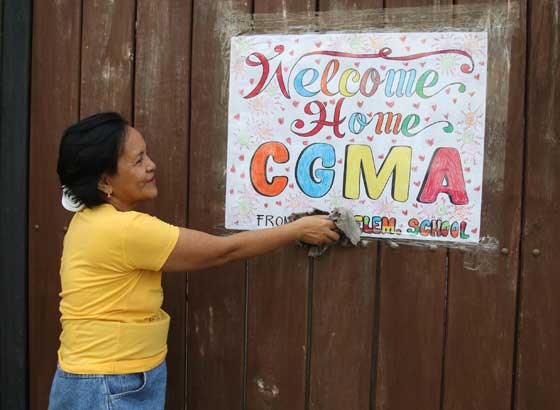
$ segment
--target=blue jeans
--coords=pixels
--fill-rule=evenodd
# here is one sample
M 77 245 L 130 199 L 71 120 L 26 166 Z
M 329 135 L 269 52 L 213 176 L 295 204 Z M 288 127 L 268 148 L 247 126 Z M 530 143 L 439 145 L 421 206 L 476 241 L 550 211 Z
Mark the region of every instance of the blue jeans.
M 115 375 L 107 375 L 97 374 L 87 375 L 68 373 L 58 367 L 54 376 L 49 399 L 49 410 L 163 410 L 165 406 L 165 401 L 167 370 L 165 361 L 153 369 L 146 372 Z

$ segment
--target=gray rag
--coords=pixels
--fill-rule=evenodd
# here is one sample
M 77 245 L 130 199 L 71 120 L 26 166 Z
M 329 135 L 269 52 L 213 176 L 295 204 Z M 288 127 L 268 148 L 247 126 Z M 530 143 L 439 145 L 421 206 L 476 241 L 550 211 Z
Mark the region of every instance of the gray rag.
M 333 209 L 330 213 L 315 208 L 312 212 L 295 213 L 290 216 L 290 220 L 294 221 L 302 217 L 316 215 L 328 215 L 328 219 L 334 220 L 338 232 L 340 235 L 340 239 L 337 243 L 344 247 L 355 246 L 366 247 L 366 242 L 360 240 L 361 231 L 358 224 L 355 220 L 353 213 L 349 209 L 342 207 Z M 308 248 L 308 255 L 312 257 L 317 257 L 325 253 L 330 245 L 312 245 L 299 241 L 297 242 L 302 246 Z

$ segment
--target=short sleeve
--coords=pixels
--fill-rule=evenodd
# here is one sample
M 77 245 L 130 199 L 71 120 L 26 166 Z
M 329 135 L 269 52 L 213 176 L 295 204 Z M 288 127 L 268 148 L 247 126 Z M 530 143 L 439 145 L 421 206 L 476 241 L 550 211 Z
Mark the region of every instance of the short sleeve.
M 131 268 L 145 270 L 160 271 L 175 246 L 179 236 L 179 228 L 170 224 L 164 222 L 155 217 L 143 213 L 133 212 L 131 219 L 127 225 L 124 235 L 124 246 L 125 259 Z

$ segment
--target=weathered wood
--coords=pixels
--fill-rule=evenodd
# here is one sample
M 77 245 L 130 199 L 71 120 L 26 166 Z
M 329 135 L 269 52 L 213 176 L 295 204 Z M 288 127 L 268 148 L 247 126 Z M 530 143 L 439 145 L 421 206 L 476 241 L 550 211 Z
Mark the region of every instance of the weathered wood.
M 176 225 L 186 226 L 188 166 L 190 66 L 190 41 L 191 5 L 189 1 L 175 0 L 138 0 L 137 9 L 136 66 L 134 117 L 134 125 L 144 136 L 151 156 L 157 165 L 158 199 L 144 208 L 147 212 Z M 162 282 L 165 295 L 163 307 L 172 317 L 168 340 L 168 370 L 167 409 L 184 408 L 186 376 L 186 325 L 187 315 L 186 300 L 187 286 L 185 273 L 164 273 Z
M 309 408 L 317 410 L 354 409 L 370 409 L 372 377 L 374 321 L 375 283 L 377 244 L 372 242 L 369 249 L 332 249 L 325 255 L 315 262 L 313 276 L 311 351 L 310 389 Z
M 383 8 L 383 0 L 328 0 L 326 1 L 321 1 L 319 5 L 320 9 L 319 11 L 343 10 L 350 9 L 366 9 Z
M 436 409 L 440 406 L 442 366 L 445 330 L 446 259 L 447 253 L 443 248 L 432 253 L 425 249 L 415 249 L 407 246 L 391 250 L 384 242 L 381 246 L 380 259 L 379 342 L 377 376 L 377 384 L 375 388 L 375 408 L 392 410 L 419 409 Z M 452 4 L 452 1 L 412 0 L 386 0 L 385 7 L 389 8 L 409 6 L 430 6 L 434 4 Z
M 0 24 L 2 35 L 2 43 L 0 47 L 1 65 L 0 160 L 0 190 L 2 197 L 2 205 L 0 210 L 0 309 L 3 313 L 0 332 L 0 351 L 2 355 L 0 362 L 0 385 L 2 389 L 0 396 L 0 409 L 27 410 L 28 406 L 27 387 L 28 369 L 27 350 L 27 238 L 28 162 L 30 65 L 31 61 L 32 1 L 6 0 L 0 2 Z
M 523 30 L 525 18 L 524 2 L 521 3 L 520 31 L 516 32 L 511 51 L 509 118 L 503 133 L 487 132 L 486 136 L 481 236 L 491 236 L 497 238 L 501 248 L 509 249 L 507 256 L 499 253 L 480 255 L 480 268 L 476 271 L 464 268 L 464 255 L 457 251 L 450 251 L 447 342 L 445 353 L 444 408 L 453 410 L 492 409 L 501 410 L 510 409 L 511 401 L 515 321 L 522 176 L 523 136 L 525 35 Z M 487 95 L 496 95 L 503 86 L 500 82 L 501 78 L 490 77 Z M 487 125 L 493 120 L 487 111 Z M 494 129 L 500 129 L 503 125 L 498 123 Z M 471 4 L 467 0 L 462 4 Z
M 289 0 L 281 2 L 270 0 L 254 0 L 254 13 L 284 13 L 282 12 L 291 13 L 298 13 L 307 12 L 312 14 L 315 12 L 317 0 Z
M 381 256 L 380 295 L 379 344 L 375 409 L 438 409 L 440 405 L 440 394 L 442 359 L 444 344 L 445 297 L 446 281 L 446 249 L 441 249 L 432 253 L 424 248 L 403 247 L 396 250 L 382 245 Z
M 376 288 L 377 242 L 373 242 L 368 249 L 331 249 L 328 253 L 314 262 L 313 277 L 311 327 L 311 351 L 309 397 L 309 408 L 316 410 L 332 410 L 345 409 L 349 410 L 370 409 L 372 405 L 372 388 L 375 378 L 372 369 L 375 365 L 374 312 Z M 349 9 L 383 8 L 383 1 L 378 0 L 344 1 L 339 0 L 319 3 L 320 11 L 327 11 Z
M 187 405 L 190 410 L 209 410 L 240 409 L 243 405 L 245 298 L 245 263 L 239 262 L 221 268 L 188 274 L 189 303 L 188 312 L 188 368 Z M 217 233 L 216 227 L 224 223 L 226 140 L 227 96 L 221 94 L 225 83 L 224 74 L 227 70 L 218 31 L 218 5 L 230 4 L 238 10 L 250 11 L 251 2 L 237 0 L 233 2 L 215 2 L 195 1 L 193 7 L 192 46 L 192 87 L 190 155 L 189 204 L 188 223 L 191 228 Z
M 559 115 L 560 99 L 560 13 L 558 1 L 529 1 L 529 46 L 527 64 L 527 140 L 524 193 L 521 305 L 519 323 L 519 346 L 517 354 L 517 410 L 550 410 L 558 408 L 560 387 L 560 300 L 558 296 L 560 256 L 556 221 L 560 212 L 560 162 L 560 119 Z
M 449 5 L 453 4 L 453 0 L 446 0 L 442 1 L 438 0 L 385 0 L 384 2 L 385 8 L 390 9 L 390 8 L 407 7 L 417 7 L 430 6 L 445 5 Z M 422 22 L 422 18 L 421 14 L 418 14 L 419 22 Z
M 243 408 L 244 388 L 244 369 L 245 281 L 245 263 L 237 262 L 222 268 L 217 268 L 189 274 L 188 331 L 188 368 L 187 405 L 189 409 L 222 409 L 226 408 L 239 409 Z
M 29 369 L 29 404 L 31 410 L 47 408 L 50 385 L 56 366 L 60 329 L 58 308 L 60 287 L 59 268 L 64 229 L 72 215 L 60 206 L 60 185 L 55 171 L 58 153 L 58 142 L 65 127 L 78 120 L 79 111 L 80 57 L 80 39 L 81 3 L 71 0 L 54 1 L 34 1 L 31 88 L 31 104 L 29 190 L 29 250 L 28 254 L 29 266 L 28 296 L 29 304 L 29 363 L 33 364 Z
M 509 126 L 500 140 L 489 139 L 486 149 L 482 235 L 495 236 L 509 253 L 481 256 L 479 272 L 464 269 L 463 253 L 450 251 L 446 277 L 446 252 L 403 247 L 360 250 L 331 250 L 311 266 L 302 250 L 289 247 L 250 262 L 189 274 L 188 326 L 185 297 L 187 288 L 185 274 L 164 275 L 165 309 L 170 312 L 168 408 L 211 409 L 247 408 L 376 409 L 520 410 L 553 409 L 560 386 L 558 345 L 560 341 L 556 271 L 560 261 L 555 253 L 552 220 L 558 212 L 558 121 L 553 112 L 560 100 L 558 60 L 554 51 L 560 48 L 557 1 L 530 2 L 531 43 L 528 69 L 527 142 L 525 193 L 522 188 L 526 0 L 521 3 L 520 31 L 516 33 L 512 53 Z M 158 167 L 159 200 L 143 209 L 173 223 L 185 225 L 187 208 L 189 227 L 216 233 L 224 218 L 227 101 L 223 93 L 227 68 L 217 30 L 218 2 L 197 1 L 193 2 L 174 0 L 87 0 L 34 1 L 29 174 L 29 231 L 18 236 L 17 226 L 26 226 L 25 205 L 2 207 L 2 241 L 15 247 L 2 247 L 2 302 L 6 312 L 25 301 L 15 288 L 25 286 L 25 277 L 13 273 L 24 270 L 25 234 L 29 238 L 28 327 L 29 349 L 29 409 L 45 409 L 58 347 L 59 260 L 65 225 L 72 216 L 59 206 L 59 185 L 55 170 L 59 137 L 65 127 L 80 117 L 102 110 L 120 110 L 144 135 Z M 0 192 L 20 205 L 25 197 L 25 171 L 18 159 L 27 148 L 9 135 L 27 135 L 21 107 L 27 105 L 20 87 L 27 74 L 16 66 L 25 62 L 25 33 L 10 30 L 25 20 L 7 20 L 10 6 L 23 10 L 31 1 L 0 0 L 4 8 Z M 25 369 L 25 331 L 16 312 L 2 328 L 2 350 L 11 352 L 0 365 L 1 407 L 25 409 L 25 373 L 14 374 L 11 368 Z M 296 11 L 315 11 L 316 0 L 280 2 L 255 0 L 254 12 Z M 381 0 L 327 0 L 319 2 L 321 11 L 379 7 Z M 517 353 L 514 346 L 518 267 L 522 269 Z M 386 7 L 429 5 L 442 1 L 385 0 Z M 522 193 L 525 201 L 522 264 L 518 264 Z M 252 2 L 236 0 L 232 6 L 250 12 Z M 7 59 L 8 47 L 18 51 L 20 57 Z M 136 46 L 134 36 L 135 12 L 138 16 Z
M 306 253 L 302 250 L 289 246 L 262 257 L 254 258 L 248 262 L 248 309 L 247 324 L 248 330 L 247 342 L 246 409 L 277 408 L 305 409 L 305 399 L 307 355 L 308 290 L 309 262 Z M 314 12 L 316 6 L 313 0 L 304 2 L 296 1 L 279 2 L 263 0 L 254 0 L 254 13 L 287 12 Z
M 82 36 L 81 87 L 81 99 L 80 114 L 82 118 L 101 111 L 117 111 L 130 121 L 132 120 L 132 97 L 134 46 L 135 20 L 135 0 L 122 0 L 117 2 L 110 0 L 92 0 L 84 2 Z
M 251 261 L 249 265 L 248 301 L 247 378 L 247 409 L 282 408 L 304 409 L 305 402 L 307 333 L 308 309 L 307 301 L 308 291 L 308 262 L 306 252 L 292 245 Z

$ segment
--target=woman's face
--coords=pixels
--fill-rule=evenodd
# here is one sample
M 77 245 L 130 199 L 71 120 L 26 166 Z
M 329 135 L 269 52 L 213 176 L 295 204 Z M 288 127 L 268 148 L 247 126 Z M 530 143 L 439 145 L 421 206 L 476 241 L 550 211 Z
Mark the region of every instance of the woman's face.
M 127 131 L 121 153 L 118 161 L 117 174 L 110 176 L 103 176 L 102 181 L 107 185 L 100 188 L 106 193 L 111 192 L 111 196 L 107 200 L 118 209 L 124 211 L 133 209 L 140 202 L 157 197 L 158 192 L 155 177 L 155 164 L 148 155 L 146 145 L 144 139 L 140 133 L 132 127 L 127 127 Z

